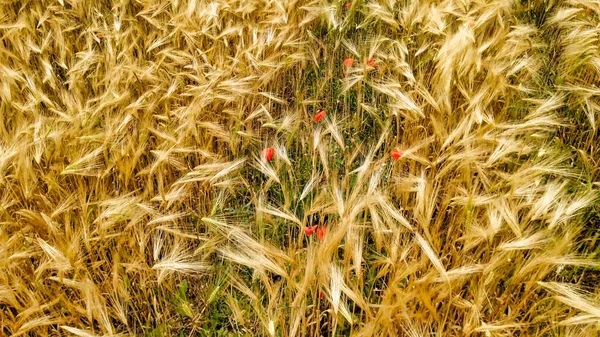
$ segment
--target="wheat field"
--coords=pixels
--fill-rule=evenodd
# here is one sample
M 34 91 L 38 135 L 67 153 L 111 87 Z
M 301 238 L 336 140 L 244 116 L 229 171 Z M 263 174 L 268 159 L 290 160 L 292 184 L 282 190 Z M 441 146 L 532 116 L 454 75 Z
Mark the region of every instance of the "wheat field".
M 600 337 L 600 55 L 600 0 L 383 0 L 323 1 L 287 0 L 1 0 L 0 5 L 0 336 L 397 336 L 543 336 Z

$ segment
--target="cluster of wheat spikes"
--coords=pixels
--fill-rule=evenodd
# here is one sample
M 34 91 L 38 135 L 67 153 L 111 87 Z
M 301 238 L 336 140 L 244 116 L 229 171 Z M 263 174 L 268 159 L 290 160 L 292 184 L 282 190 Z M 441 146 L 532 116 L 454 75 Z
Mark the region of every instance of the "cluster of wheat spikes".
M 596 336 L 600 333 L 599 220 L 600 2 L 596 0 L 496 1 L 472 0 L 355 0 L 350 3 L 336 1 L 272 0 L 1 0 L 0 5 L 0 335 L 13 336 L 470 336 Z

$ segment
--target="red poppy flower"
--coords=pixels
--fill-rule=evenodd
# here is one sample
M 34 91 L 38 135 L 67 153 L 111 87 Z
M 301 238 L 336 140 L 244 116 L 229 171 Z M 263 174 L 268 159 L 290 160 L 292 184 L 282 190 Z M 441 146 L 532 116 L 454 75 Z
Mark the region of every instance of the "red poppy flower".
M 274 148 L 270 148 L 270 147 L 264 149 L 261 154 L 265 161 L 269 161 L 273 158 L 274 154 Z
M 353 62 L 354 64 L 354 59 L 352 58 L 348 58 L 344 60 L 343 63 L 344 66 L 348 67 L 352 66 Z
M 319 240 L 323 240 L 326 233 L 326 228 L 324 226 L 316 229 L 316 233 L 318 241 Z
M 367 64 L 372 67 L 375 67 L 375 59 L 373 58 L 368 58 L 366 61 Z
M 399 150 L 397 149 L 393 149 L 391 152 L 391 156 L 396 160 L 400 159 L 403 153 Z
M 350 8 L 352 6 L 352 2 L 349 2 L 345 4 L 346 9 L 347 8 Z
M 320 300 L 321 299 L 324 299 L 325 298 L 325 294 L 321 291 L 319 295 Z
M 326 115 L 326 110 L 321 110 L 315 115 L 314 120 L 316 122 L 317 122 L 324 118 Z
M 307 236 L 309 236 L 313 234 L 317 228 L 319 226 L 315 225 L 313 226 L 308 226 L 304 228 L 304 231 Z

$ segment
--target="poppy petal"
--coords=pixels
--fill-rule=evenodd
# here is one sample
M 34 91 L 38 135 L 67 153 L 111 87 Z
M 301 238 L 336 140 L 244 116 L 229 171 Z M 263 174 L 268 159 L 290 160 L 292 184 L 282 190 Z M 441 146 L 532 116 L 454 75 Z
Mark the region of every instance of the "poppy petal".
M 308 236 L 312 235 L 316 230 L 318 226 L 316 225 L 312 225 L 314 226 L 306 226 L 304 229 L 305 234 Z
M 348 58 L 344 60 L 343 63 L 344 66 L 348 67 L 352 66 L 353 62 L 354 64 L 354 59 L 352 58 Z
M 269 161 L 273 158 L 274 154 L 274 148 L 265 148 L 262 152 L 261 154 L 265 161 Z
M 316 122 L 317 122 L 324 118 L 326 115 L 326 110 L 321 110 L 315 115 L 314 120 Z
M 400 159 L 401 158 L 403 153 L 399 150 L 397 149 L 393 149 L 391 152 L 391 156 L 396 160 Z
M 323 240 L 326 233 L 326 228 L 324 227 L 319 227 L 321 228 L 317 228 L 316 231 L 317 239 L 319 240 Z

